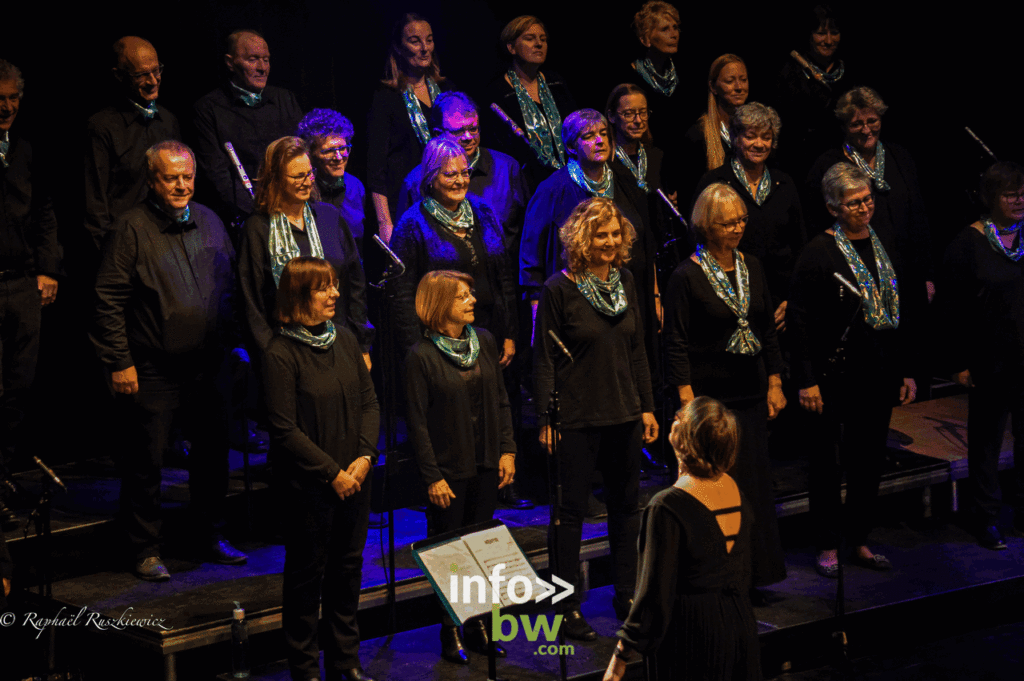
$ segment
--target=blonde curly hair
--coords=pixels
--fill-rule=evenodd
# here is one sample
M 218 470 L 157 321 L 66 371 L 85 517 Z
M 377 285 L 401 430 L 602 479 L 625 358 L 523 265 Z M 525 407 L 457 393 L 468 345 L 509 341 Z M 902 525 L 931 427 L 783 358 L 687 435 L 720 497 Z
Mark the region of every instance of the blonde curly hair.
M 622 244 L 616 258 L 611 265 L 619 269 L 630 260 L 631 245 L 637 238 L 636 230 L 611 199 L 600 197 L 593 197 L 578 204 L 559 230 L 560 239 L 563 245 L 563 256 L 569 270 L 574 273 L 580 273 L 586 268 L 591 258 L 590 249 L 594 232 L 614 219 L 618 220 L 622 233 Z

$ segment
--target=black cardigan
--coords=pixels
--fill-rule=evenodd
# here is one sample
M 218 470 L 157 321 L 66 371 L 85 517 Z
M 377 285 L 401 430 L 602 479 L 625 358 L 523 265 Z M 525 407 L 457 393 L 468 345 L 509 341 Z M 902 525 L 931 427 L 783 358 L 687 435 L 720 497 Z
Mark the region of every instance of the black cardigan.
M 409 431 L 424 484 L 428 486 L 439 480 L 462 480 L 477 476 L 477 455 L 470 415 L 474 407 L 461 369 L 424 336 L 411 349 L 406 360 L 407 412 Z M 479 365 L 482 381 L 482 405 L 478 405 L 482 416 L 484 457 L 482 467 L 496 470 L 501 453 L 516 453 L 509 402 L 498 357 L 496 341 L 487 330 L 475 327 L 480 343 Z

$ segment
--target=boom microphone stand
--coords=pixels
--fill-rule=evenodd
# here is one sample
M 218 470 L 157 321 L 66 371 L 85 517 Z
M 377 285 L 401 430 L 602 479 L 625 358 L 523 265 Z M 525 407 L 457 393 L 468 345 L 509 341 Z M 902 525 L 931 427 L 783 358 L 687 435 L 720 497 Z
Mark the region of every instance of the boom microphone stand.
M 559 424 L 558 362 L 553 360 L 553 380 L 547 412 L 550 435 L 550 443 L 554 466 L 554 502 L 550 507 L 550 519 L 552 530 L 552 544 L 549 559 L 552 574 L 559 574 L 558 550 L 561 540 L 560 509 L 562 505 L 562 492 Z M 561 680 L 568 681 L 564 628 L 559 626 L 559 657 Z M 575 360 L 566 347 L 554 332 L 549 329 L 548 334 L 553 343 L 554 355 L 562 351 L 571 363 Z

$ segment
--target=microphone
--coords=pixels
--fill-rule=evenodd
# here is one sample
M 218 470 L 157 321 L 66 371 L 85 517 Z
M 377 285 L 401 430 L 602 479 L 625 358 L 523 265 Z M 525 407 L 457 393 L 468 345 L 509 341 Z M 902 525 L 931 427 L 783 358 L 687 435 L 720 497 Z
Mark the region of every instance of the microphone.
M 406 267 L 401 260 L 377 234 L 373 234 L 373 238 L 378 245 L 384 250 L 391 259 L 401 270 L 398 274 L 398 276 L 406 272 Z
M 66 494 L 67 488 L 58 476 L 37 456 L 32 456 L 33 460 L 39 468 L 43 470 L 49 477 L 51 481 L 63 489 Z
M 549 329 L 548 332 L 549 335 L 565 355 L 569 358 L 570 362 L 574 362 L 574 358 L 568 349 L 554 332 L 554 331 Z
M 842 285 L 852 293 L 859 298 L 861 297 L 861 294 L 858 288 L 857 288 L 850 282 L 840 274 L 837 272 L 833 273 L 834 278 L 838 280 Z

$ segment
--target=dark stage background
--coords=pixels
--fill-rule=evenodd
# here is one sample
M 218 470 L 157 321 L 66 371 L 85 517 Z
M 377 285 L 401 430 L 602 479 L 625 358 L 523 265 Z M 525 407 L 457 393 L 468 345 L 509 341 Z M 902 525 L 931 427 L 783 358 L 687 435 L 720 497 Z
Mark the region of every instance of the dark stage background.
M 349 117 L 357 129 L 349 172 L 365 177 L 365 123 L 371 92 L 382 75 L 391 26 L 402 11 L 418 11 L 431 22 L 443 74 L 472 95 L 499 73 L 497 36 L 508 19 L 526 13 L 538 15 L 547 25 L 550 47 L 546 69 L 562 73 L 580 105 L 601 109 L 612 84 L 608 75 L 642 53 L 629 22 L 641 3 L 447 1 L 354 3 L 321 1 L 215 2 L 83 3 L 67 11 L 45 2 L 25 2 L 4 9 L 1 56 L 21 67 L 28 84 L 16 126 L 32 135 L 38 153 L 48 159 L 69 272 L 74 276 L 81 227 L 83 146 L 86 119 L 112 96 L 110 44 L 122 35 L 137 34 L 153 42 L 165 66 L 160 101 L 178 116 L 187 134 L 193 102 L 225 79 L 223 38 L 234 28 L 251 27 L 265 34 L 273 54 L 271 83 L 295 90 L 304 109 L 330 106 Z M 1020 78 L 1015 62 L 1019 40 L 1020 3 L 963 3 L 947 14 L 933 8 L 914 11 L 898 3 L 873 1 L 831 4 L 843 14 L 841 56 L 865 78 L 863 84 L 873 86 L 891 107 L 884 120 L 882 138 L 907 146 L 917 161 L 938 247 L 977 215 L 968 194 L 987 163 L 962 128 L 969 124 L 1001 159 L 1022 159 L 1019 128 Z M 84 336 L 89 304 L 88 285 L 75 276 L 62 282 L 58 302 L 44 312 L 44 343 L 31 426 L 38 451 L 56 461 L 81 458 L 105 450 L 103 433 L 92 428 L 105 408 L 99 370 Z M 776 76 L 791 49 L 806 47 L 808 31 L 791 19 L 798 5 L 775 3 L 704 3 L 699 6 L 682 4 L 681 48 L 675 59 L 682 91 L 692 100 L 692 116 L 677 123 L 687 128 L 705 108 L 708 64 L 719 54 L 731 51 L 746 59 L 751 81 L 750 101 L 770 103 Z M 779 142 L 786 144 L 785 120 Z

